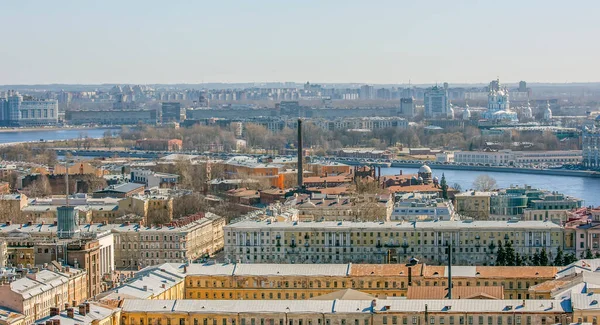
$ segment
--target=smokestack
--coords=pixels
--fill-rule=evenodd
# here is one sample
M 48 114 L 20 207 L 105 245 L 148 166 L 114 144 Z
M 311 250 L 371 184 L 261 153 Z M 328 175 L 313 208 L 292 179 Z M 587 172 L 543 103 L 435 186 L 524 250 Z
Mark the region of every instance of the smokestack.
M 298 118 L 298 135 L 297 133 L 298 141 L 298 145 L 297 149 L 298 151 L 297 156 L 298 162 L 297 160 L 298 180 L 298 188 L 301 189 L 303 188 L 303 155 L 302 134 L 302 120 Z
M 453 253 L 452 250 L 452 237 L 451 235 L 448 247 L 448 299 L 451 300 L 452 298 L 452 274 L 451 270 Z

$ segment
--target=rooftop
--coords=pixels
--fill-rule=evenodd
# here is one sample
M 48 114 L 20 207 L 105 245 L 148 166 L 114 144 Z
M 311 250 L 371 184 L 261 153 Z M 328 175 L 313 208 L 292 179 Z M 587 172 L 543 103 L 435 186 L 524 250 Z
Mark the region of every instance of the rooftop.
M 380 311 L 406 313 L 424 313 L 427 304 L 427 310 L 432 313 L 452 310 L 453 313 L 462 313 L 483 312 L 512 314 L 516 312 L 527 313 L 546 313 L 550 314 L 571 312 L 570 303 L 553 300 L 536 300 L 523 304 L 523 300 L 482 300 L 478 299 L 428 300 L 419 300 L 393 299 L 385 300 L 375 299 L 375 307 L 372 309 L 372 300 L 238 300 L 140 300 L 126 299 L 122 306 L 122 312 L 153 312 L 163 314 L 167 312 L 176 313 L 253 313 L 257 312 L 268 313 L 284 313 L 288 314 L 314 312 L 326 314 L 341 313 L 347 313 L 370 314 L 374 311 Z M 590 302 L 581 301 L 585 304 Z

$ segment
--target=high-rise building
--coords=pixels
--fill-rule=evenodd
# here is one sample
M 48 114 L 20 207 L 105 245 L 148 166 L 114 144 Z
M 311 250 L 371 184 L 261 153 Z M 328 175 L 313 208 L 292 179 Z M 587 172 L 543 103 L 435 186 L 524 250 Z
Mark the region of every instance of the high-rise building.
M 442 117 L 447 118 L 453 118 L 453 113 L 451 109 L 450 103 L 447 90 L 438 86 L 434 86 L 434 87 L 427 89 L 424 94 L 425 113 L 425 117 L 432 118 L 438 118 Z
M 181 103 L 177 102 L 163 102 L 161 107 L 162 113 L 162 123 L 173 122 L 180 122 L 181 120 Z
M 365 100 L 374 99 L 375 95 L 374 87 L 369 85 L 363 85 L 365 86 L 361 86 L 359 95 L 361 100 L 362 99 Z
M 521 92 L 527 92 L 527 85 L 526 81 L 521 81 L 520 80 L 519 85 L 518 91 Z
M 403 116 L 407 118 L 411 118 L 414 117 L 415 112 L 414 105 L 414 100 L 411 96 L 410 98 L 401 98 L 400 101 L 400 108 L 398 113 Z
M 0 99 L 0 120 L 3 125 L 19 126 L 32 125 L 52 125 L 58 122 L 58 100 L 23 100 L 23 96 L 16 92 L 9 92 L 8 97 Z
M 582 143 L 583 165 L 589 168 L 600 168 L 600 129 L 594 125 L 590 127 L 584 127 L 582 134 Z M 600 123 L 600 114 L 596 119 L 596 123 Z

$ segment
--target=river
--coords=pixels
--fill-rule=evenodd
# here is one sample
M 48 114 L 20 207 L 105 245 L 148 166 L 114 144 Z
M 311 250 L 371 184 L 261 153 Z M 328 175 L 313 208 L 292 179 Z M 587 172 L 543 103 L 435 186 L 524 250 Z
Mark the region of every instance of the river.
M 518 185 L 520 186 L 529 185 L 536 188 L 554 191 L 582 199 L 584 200 L 584 205 L 600 206 L 600 178 L 561 176 L 540 175 L 502 172 L 488 172 L 457 170 L 435 170 L 435 166 L 432 166 L 433 175 L 441 179 L 442 173 L 445 174 L 446 179 L 449 186 L 456 183 L 460 184 L 463 190 L 470 189 L 476 177 L 483 174 L 487 174 L 495 179 L 499 188 L 504 188 L 513 185 Z M 381 168 L 381 175 L 389 175 L 398 174 L 400 169 L 406 174 L 416 174 L 419 169 L 411 168 Z
M 0 144 L 9 143 L 28 142 L 44 140 L 43 141 L 76 139 L 81 135 L 87 136 L 91 138 L 101 138 L 106 130 L 111 130 L 111 132 L 119 131 L 119 129 L 104 129 L 92 128 L 90 129 L 49 129 L 31 130 L 21 131 L 17 130 L 11 131 L 0 132 Z

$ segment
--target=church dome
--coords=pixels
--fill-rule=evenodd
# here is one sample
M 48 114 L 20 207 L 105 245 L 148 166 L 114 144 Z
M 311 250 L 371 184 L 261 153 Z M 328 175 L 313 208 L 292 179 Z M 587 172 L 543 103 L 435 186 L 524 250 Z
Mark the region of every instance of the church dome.
M 595 121 L 600 121 L 600 114 L 596 116 Z
M 419 168 L 419 173 L 427 173 L 431 174 L 432 172 L 431 168 L 428 166 L 426 165 L 424 165 Z

